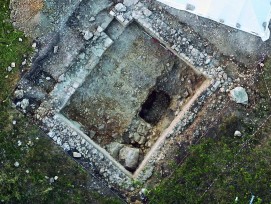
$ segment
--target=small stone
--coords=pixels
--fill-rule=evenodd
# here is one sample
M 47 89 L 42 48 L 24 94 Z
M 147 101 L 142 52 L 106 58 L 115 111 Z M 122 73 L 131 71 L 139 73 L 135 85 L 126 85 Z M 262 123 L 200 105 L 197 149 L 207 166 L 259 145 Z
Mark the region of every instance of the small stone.
M 79 54 L 79 58 L 83 60 L 84 60 L 86 55 L 83 51 L 83 53 Z
M 264 63 L 260 63 L 260 65 L 259 63 L 260 67 L 264 67 Z
M 92 130 L 91 130 L 88 135 L 91 139 L 92 138 L 96 135 L 96 132 Z
M 24 40 L 21 38 L 18 39 L 20 43 L 21 42 Z
M 93 33 L 89 31 L 85 31 L 84 34 L 84 36 L 83 36 L 85 40 L 89 40 L 93 37 Z
M 195 6 L 191 4 L 188 3 L 186 6 L 186 10 L 193 11 L 195 10 Z
M 95 17 L 91 17 L 89 20 L 90 22 L 95 21 Z
M 55 176 L 54 179 L 55 181 L 58 180 L 58 176 Z
M 211 59 L 209 58 L 208 57 L 205 61 L 205 65 L 208 65 L 210 63 Z
M 16 65 L 15 62 L 12 62 L 11 64 L 11 68 L 15 68 Z
M 226 73 L 222 73 L 224 74 L 222 75 L 224 80 L 227 80 L 228 77 Z
M 77 136 L 77 132 L 75 131 L 73 131 L 72 134 L 72 136 Z
M 145 143 L 146 142 L 146 138 L 145 137 L 141 137 L 140 141 L 138 143 L 141 145 Z
M 137 132 L 135 133 L 134 133 L 133 137 L 136 143 L 137 142 L 138 143 L 140 141 L 141 137 Z
M 234 133 L 234 136 L 241 137 L 242 135 L 243 134 L 239 131 L 237 129 Z
M 81 158 L 83 156 L 81 154 L 77 152 L 73 152 L 73 157 L 76 158 Z
M 149 141 L 144 145 L 147 147 L 151 147 L 152 146 L 152 142 L 150 141 Z
M 116 15 L 114 11 L 111 10 L 109 13 L 110 15 L 114 17 Z
M 54 181 L 54 178 L 50 178 L 49 181 L 51 183 L 55 182 Z
M 46 80 L 49 81 L 52 79 L 50 77 L 46 77 Z
M 59 82 L 65 81 L 65 79 L 66 79 L 64 74 L 63 74 L 59 76 L 58 81 Z
M 142 188 L 140 192 L 139 193 L 141 200 L 145 200 L 148 194 L 148 190 L 146 188 Z
M 24 111 L 29 105 L 29 100 L 27 99 L 23 99 L 20 104 L 21 107 Z
M 97 27 L 97 32 L 101 33 L 103 30 L 104 29 L 100 26 Z
M 115 7 L 116 11 L 120 12 L 124 12 L 128 9 L 125 8 L 127 7 L 122 4 L 122 3 L 118 3 L 118 5 L 117 3 Z
M 19 167 L 19 162 L 16 161 L 14 164 L 15 167 Z
M 20 146 L 22 145 L 22 142 L 20 140 L 17 142 L 19 147 Z
M 197 49 L 193 48 L 192 47 L 191 54 L 192 56 L 197 57 L 200 53 Z
M 103 130 L 105 127 L 104 123 L 103 125 L 102 123 L 98 128 L 99 130 Z
M 30 139 L 27 143 L 28 146 L 33 146 L 34 144 Z
M 8 72 L 11 72 L 12 71 L 12 67 L 8 66 L 7 69 Z
M 25 58 L 24 61 L 22 63 L 23 66 L 26 65 L 27 62 Z
M 58 52 L 58 46 L 54 46 L 53 52 L 56 53 Z
M 36 48 L 37 47 L 37 43 L 35 41 L 32 45 L 32 48 Z
M 221 87 L 220 90 L 220 92 L 224 93 L 225 92 L 225 88 L 223 87 Z
M 189 90 L 186 90 L 183 95 L 185 98 L 189 97 L 190 95 L 188 91 Z
M 210 89 L 213 91 L 216 91 L 220 85 L 221 83 L 218 79 L 213 85 L 214 86 Z
M 144 9 L 143 12 L 143 14 L 147 17 L 151 16 L 152 14 L 152 12 L 148 9 Z
M 26 172 L 28 175 L 30 171 L 28 170 L 26 170 Z
M 13 120 L 12 123 L 14 125 L 16 125 L 17 121 L 15 120 Z

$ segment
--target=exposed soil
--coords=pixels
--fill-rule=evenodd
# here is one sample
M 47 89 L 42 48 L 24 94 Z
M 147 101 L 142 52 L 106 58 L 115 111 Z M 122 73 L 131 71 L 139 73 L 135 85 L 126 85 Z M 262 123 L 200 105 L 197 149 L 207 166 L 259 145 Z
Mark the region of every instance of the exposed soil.
M 196 88 L 200 86 L 204 79 L 204 77 L 196 75 L 191 68 L 145 33 L 138 25 L 132 24 L 126 29 L 106 52 L 97 66 L 84 83 L 71 98 L 68 105 L 62 111 L 67 117 L 81 124 L 83 129 L 92 139 L 103 147 L 113 142 L 117 142 L 128 145 L 132 147 L 140 148 L 141 159 L 143 157 L 165 128 L 167 128 L 186 102 L 193 94 Z

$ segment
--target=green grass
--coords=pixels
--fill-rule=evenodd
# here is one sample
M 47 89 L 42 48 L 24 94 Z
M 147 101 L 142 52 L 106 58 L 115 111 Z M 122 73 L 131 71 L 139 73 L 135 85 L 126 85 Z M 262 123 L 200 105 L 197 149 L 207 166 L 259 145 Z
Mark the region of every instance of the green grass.
M 89 190 L 87 186 L 90 179 L 89 175 L 76 163 L 67 156 L 36 128 L 27 122 L 24 117 L 15 111 L 14 113 L 10 112 L 9 113 L 17 122 L 12 129 L 1 133 L 0 140 L 0 152 L 2 164 L 1 163 L 0 178 L 0 200 L 2 200 L 14 203 L 72 203 L 119 203 L 102 197 L 96 193 Z M 54 177 L 58 175 L 58 179 L 54 183 L 50 184 L 49 179 Z M 19 167 L 15 167 L 14 164 L 16 161 L 20 163 Z M 22 145 L 18 147 L 18 141 L 21 141 Z
M 240 117 L 240 114 L 243 110 L 243 115 L 246 115 L 246 108 L 238 108 L 238 115 L 233 112 L 229 116 L 224 115 L 224 120 L 217 129 L 217 138 L 210 135 L 201 141 L 201 143 L 193 146 L 189 149 L 189 156 L 179 168 L 175 166 L 176 170 L 170 178 L 163 180 L 163 182 L 152 189 L 149 198 L 150 203 L 189 203 L 193 204 L 198 203 L 249 203 L 252 195 L 256 196 L 253 203 L 271 203 L 271 127 L 271 117 L 259 131 L 255 132 L 259 126 L 271 113 L 270 100 L 266 86 L 271 89 L 271 83 L 270 79 L 271 73 L 271 61 L 270 59 L 265 63 L 264 72 L 265 81 L 261 76 L 256 84 L 258 93 L 257 105 L 254 110 L 250 112 L 249 117 Z M 242 130 L 244 136 L 240 138 L 233 137 L 233 132 L 237 129 Z
M 14 30 L 9 21 L 9 9 L 8 11 L 9 0 L 1 0 L 0 3 L 0 114 L 0 202 L 9 203 L 111 203 L 121 203 L 119 200 L 102 196 L 88 188 L 90 179 L 89 174 L 79 165 L 68 156 L 38 129 L 32 122 L 27 120 L 26 117 L 11 107 L 11 102 L 10 97 L 20 77 L 20 73 L 19 69 L 23 59 L 32 52 L 30 42 L 21 32 Z M 5 70 L 12 62 L 16 62 L 16 67 L 10 72 Z M 58 179 L 54 182 L 50 183 L 48 178 L 54 177 L 58 175 Z M 14 166 L 14 162 L 19 162 L 19 167 Z M 23 41 L 19 42 L 20 37 Z M 16 120 L 16 124 L 12 123 Z
M 218 139 L 206 139 L 199 144 L 191 148 L 189 157 L 180 168 L 178 168 L 172 177 L 164 181 L 153 189 L 150 197 L 151 203 L 227 203 L 233 203 L 237 196 L 240 203 L 248 203 L 252 194 L 259 200 L 263 200 L 263 203 L 269 203 L 271 200 L 271 171 L 270 167 L 271 161 L 271 140 L 263 145 L 259 148 L 253 139 L 248 146 L 243 147 L 243 142 L 251 137 L 249 135 L 237 140 L 234 137 L 224 136 Z M 271 134 L 270 126 L 271 122 L 270 120 L 266 126 L 270 129 L 265 129 L 265 133 Z M 206 192 L 212 183 L 212 187 Z
M 23 36 L 22 32 L 16 31 L 9 22 L 9 12 L 8 8 L 9 2 L 8 0 L 2 0 L 0 3 L 0 100 L 1 102 L 5 101 L 10 94 L 19 77 L 19 66 L 21 63 L 24 55 L 28 55 L 31 50 L 30 41 Z M 16 62 L 16 66 L 11 72 L 7 72 L 6 69 L 12 62 Z M 19 38 L 23 38 L 23 42 L 19 42 Z

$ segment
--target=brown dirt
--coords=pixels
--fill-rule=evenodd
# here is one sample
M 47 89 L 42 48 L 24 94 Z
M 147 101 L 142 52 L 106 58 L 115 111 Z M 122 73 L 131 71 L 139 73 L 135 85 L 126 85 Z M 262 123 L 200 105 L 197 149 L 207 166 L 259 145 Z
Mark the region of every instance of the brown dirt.
M 24 0 L 20 1 L 11 1 L 11 7 L 16 11 L 16 15 L 12 16 L 14 17 L 13 20 L 15 20 L 18 24 L 22 24 L 23 25 L 29 23 L 26 21 L 28 21 L 33 18 L 43 9 L 44 5 L 44 4 L 43 0 Z

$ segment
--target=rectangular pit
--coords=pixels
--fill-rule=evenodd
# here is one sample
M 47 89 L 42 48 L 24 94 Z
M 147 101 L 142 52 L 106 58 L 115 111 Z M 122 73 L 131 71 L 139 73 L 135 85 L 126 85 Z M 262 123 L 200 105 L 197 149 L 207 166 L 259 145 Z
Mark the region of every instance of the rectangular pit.
M 195 73 L 192 68 L 160 44 L 158 40 L 149 36 L 142 28 L 135 23 L 131 23 L 124 31 L 114 42 L 112 46 L 104 53 L 100 61 L 82 85 L 78 88 L 64 108 L 61 113 L 71 120 L 80 124 L 82 130 L 96 143 L 106 150 L 127 169 L 132 172 L 135 171 L 138 166 L 163 131 L 167 128 L 193 95 L 197 88 L 201 86 L 205 78 Z

